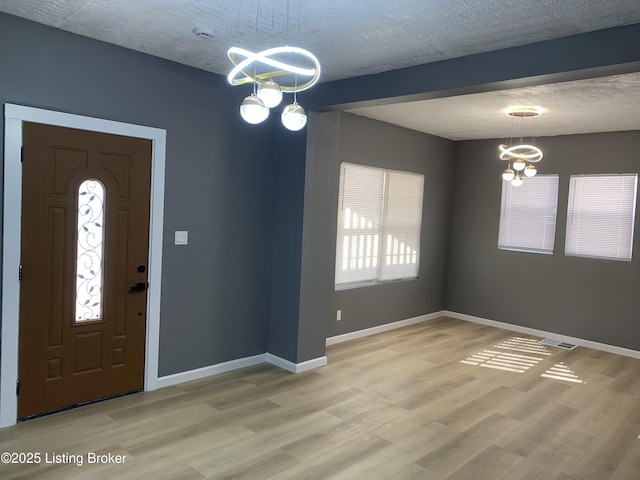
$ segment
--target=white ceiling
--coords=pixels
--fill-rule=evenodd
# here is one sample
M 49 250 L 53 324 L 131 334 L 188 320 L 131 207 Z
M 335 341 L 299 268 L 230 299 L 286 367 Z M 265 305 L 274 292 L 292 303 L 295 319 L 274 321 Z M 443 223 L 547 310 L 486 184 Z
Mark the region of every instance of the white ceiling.
M 529 136 L 535 126 L 536 136 L 548 136 L 630 130 L 640 130 L 640 72 L 606 77 L 547 85 L 474 94 L 374 107 L 349 109 L 349 112 L 453 140 L 487 139 L 504 137 L 521 126 Z M 503 112 L 508 106 L 541 106 L 545 110 L 542 116 L 535 119 L 514 120 Z
M 323 65 L 321 81 L 336 80 L 510 47 L 596 30 L 640 22 L 639 0 L 501 0 L 199 0 L 0 0 L 0 11 L 97 39 L 220 74 L 226 75 L 231 67 L 225 51 L 232 45 L 257 50 L 291 43 L 312 51 Z M 454 139 L 503 136 L 500 111 L 514 101 L 539 103 L 550 111 L 537 122 L 540 129 L 548 127 L 554 132 L 578 133 L 578 128 L 593 131 L 632 115 L 626 113 L 639 108 L 637 75 L 597 80 L 424 101 L 411 105 L 375 107 L 353 110 L 359 114 Z M 192 35 L 192 29 L 199 26 L 213 27 L 213 39 L 204 40 Z M 623 123 L 618 129 L 639 129 L 638 125 Z M 636 95 L 629 102 L 628 88 L 635 89 Z M 623 101 L 620 89 L 627 92 Z

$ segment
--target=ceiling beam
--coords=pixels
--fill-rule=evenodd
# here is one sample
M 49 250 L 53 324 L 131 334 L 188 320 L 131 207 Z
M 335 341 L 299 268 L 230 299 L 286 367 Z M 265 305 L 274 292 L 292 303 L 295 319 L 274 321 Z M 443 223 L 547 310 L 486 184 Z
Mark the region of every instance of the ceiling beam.
M 320 111 L 337 110 L 429 99 L 585 79 L 640 71 L 640 49 L 630 47 L 640 44 L 640 24 L 633 24 L 494 51 L 353 78 L 318 84 L 304 95 L 305 106 Z

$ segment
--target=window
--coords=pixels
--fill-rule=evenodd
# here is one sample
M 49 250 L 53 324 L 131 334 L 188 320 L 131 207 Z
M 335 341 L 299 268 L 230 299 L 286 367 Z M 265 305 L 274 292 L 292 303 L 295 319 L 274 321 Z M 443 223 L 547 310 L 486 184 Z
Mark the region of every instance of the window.
M 77 232 L 76 247 L 77 254 L 76 263 L 76 288 L 75 321 L 80 322 L 92 320 L 100 320 L 102 316 L 103 256 L 104 232 L 104 204 L 105 190 L 103 184 L 99 181 L 92 178 L 81 183 L 78 192 Z
M 558 187 L 559 179 L 557 175 L 539 175 L 526 179 L 521 186 L 515 187 L 509 182 L 503 182 L 498 248 L 508 250 L 552 254 L 554 247 Z
M 571 175 L 570 180 L 567 221 L 567 233 L 565 255 L 592 257 L 630 261 L 632 257 L 632 247 L 637 184 L 637 174 L 614 174 L 612 175 Z
M 336 268 L 335 283 L 337 287 L 357 286 L 407 278 L 418 278 L 419 252 L 424 175 L 383 169 L 346 163 L 341 163 L 340 175 L 336 255 Z

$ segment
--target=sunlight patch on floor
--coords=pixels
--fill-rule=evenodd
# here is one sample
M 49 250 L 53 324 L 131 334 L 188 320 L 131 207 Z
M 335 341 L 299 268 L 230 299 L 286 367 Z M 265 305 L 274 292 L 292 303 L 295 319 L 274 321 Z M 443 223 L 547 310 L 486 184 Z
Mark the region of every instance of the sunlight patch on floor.
M 556 364 L 541 375 L 542 377 L 565 381 L 573 383 L 586 383 L 562 362 Z
M 523 373 L 541 361 L 542 358 L 496 351 L 497 350 L 484 350 L 461 361 L 461 363 L 471 365 L 497 369 L 519 373 Z
M 518 351 L 525 353 L 531 353 L 533 354 L 550 356 L 552 352 L 544 346 L 540 344 L 539 340 L 519 337 L 512 337 L 496 345 L 495 348 Z
M 512 337 L 495 345 L 490 349 L 485 349 L 459 362 L 469 365 L 495 369 L 516 373 L 524 373 L 542 361 L 547 359 L 543 357 L 528 355 L 532 354 L 548 356 L 553 353 L 544 346 L 540 344 L 538 340 L 520 337 Z M 547 370 L 540 377 L 580 384 L 586 383 L 561 361 Z M 504 350 L 516 351 L 521 353 L 504 352 Z

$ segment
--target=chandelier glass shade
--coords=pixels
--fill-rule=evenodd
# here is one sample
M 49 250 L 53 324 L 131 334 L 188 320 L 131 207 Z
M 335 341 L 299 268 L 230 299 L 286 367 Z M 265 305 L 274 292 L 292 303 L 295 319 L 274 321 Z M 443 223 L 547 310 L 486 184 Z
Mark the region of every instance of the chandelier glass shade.
M 283 111 L 281 115 L 281 120 L 283 124 L 288 130 L 295 131 L 301 130 L 306 125 L 307 121 L 307 116 L 304 109 L 296 102 L 286 106 Z
M 511 184 L 516 187 L 521 186 L 523 182 L 523 180 L 519 173 L 511 180 Z
M 247 123 L 254 124 L 260 124 L 268 118 L 270 111 L 256 95 L 253 93 L 244 99 L 240 107 L 240 112 L 242 117 Z
M 530 164 L 525 167 L 524 172 L 525 176 L 530 177 L 534 177 L 537 173 L 537 169 L 535 166 L 535 165 Z
M 280 87 L 277 83 L 272 80 L 269 80 L 259 85 L 257 92 L 257 96 L 261 99 L 265 106 L 269 108 L 273 108 L 280 104 L 282 100 L 283 95 L 282 91 Z
M 515 176 L 515 172 L 510 168 L 508 168 L 504 170 L 502 174 L 502 177 L 504 181 L 509 181 L 513 180 Z
M 508 162 L 507 168 L 502 172 L 502 177 L 504 181 L 510 181 L 513 186 L 519 186 L 523 184 L 522 172 L 527 177 L 534 177 L 537 173 L 537 169 L 534 164 L 540 161 L 543 157 L 543 153 L 541 149 L 534 144 L 534 131 L 532 131 L 530 143 L 524 143 L 522 133 L 523 127 L 522 122 L 520 128 L 520 143 L 515 143 L 512 136 L 503 144 L 499 145 L 499 159 Z M 506 110 L 506 114 L 513 118 L 520 118 L 520 122 L 526 119 L 535 118 L 541 115 L 543 111 L 542 107 L 521 106 L 516 107 L 511 107 Z
M 286 46 L 272 48 L 255 53 L 248 50 L 236 47 L 231 47 L 226 54 L 235 66 L 227 76 L 228 82 L 233 85 L 253 84 L 254 89 L 257 85 L 257 95 L 252 95 L 246 98 L 241 107 L 241 115 L 248 123 L 259 123 L 248 120 L 242 112 L 245 102 L 249 102 L 248 108 L 258 111 L 255 100 L 259 100 L 267 111 L 266 117 L 259 121 L 264 121 L 268 116 L 268 110 L 279 105 L 282 101 L 283 93 L 292 93 L 295 101 L 285 107 L 281 116 L 281 121 L 286 128 L 293 131 L 301 130 L 306 124 L 307 118 L 305 111 L 297 102 L 296 94 L 312 87 L 319 79 L 321 68 L 318 59 L 304 48 Z M 250 118 L 259 118 L 257 114 Z
M 526 165 L 526 162 L 520 158 L 515 158 L 517 159 L 513 160 L 512 165 L 513 169 L 519 172 L 525 169 Z

